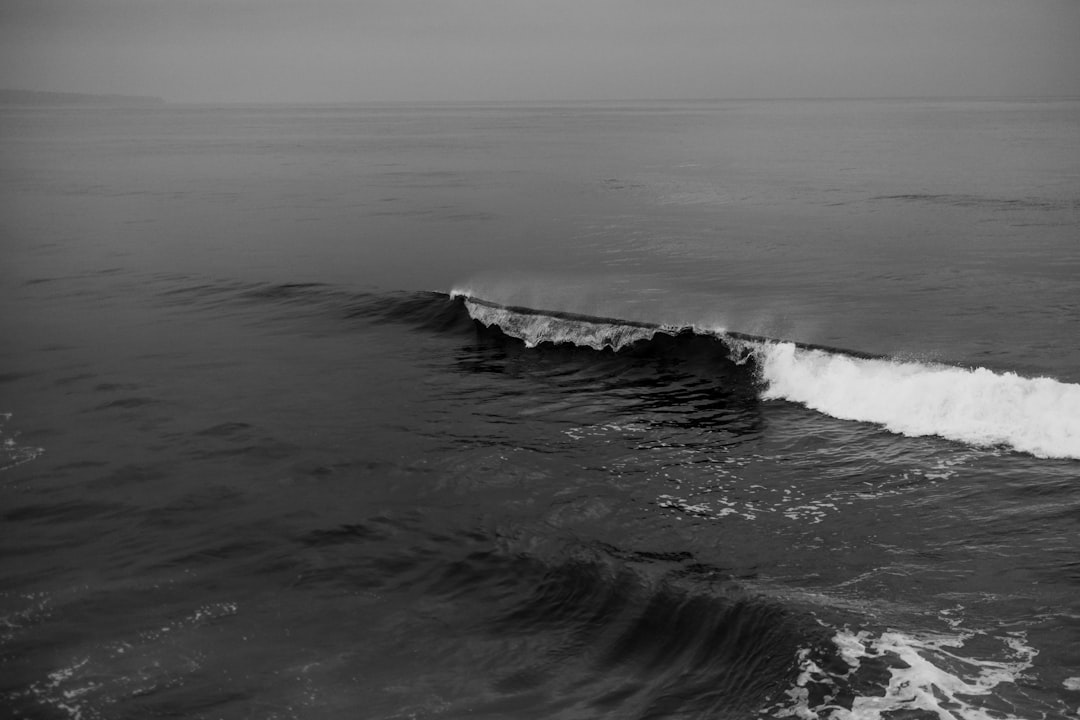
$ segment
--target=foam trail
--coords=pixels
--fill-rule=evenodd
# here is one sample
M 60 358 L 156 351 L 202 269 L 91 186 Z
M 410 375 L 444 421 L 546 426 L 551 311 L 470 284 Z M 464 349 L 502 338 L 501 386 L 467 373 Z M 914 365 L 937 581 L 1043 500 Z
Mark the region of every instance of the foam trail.
M 802 348 L 786 342 L 736 343 L 746 345 L 757 362 L 765 388 L 763 398 L 791 400 L 836 418 L 877 423 L 890 431 L 909 436 L 934 435 L 979 446 L 1004 446 L 1040 457 L 1080 459 L 1080 385 L 1064 383 L 1050 378 L 1024 378 L 1011 372 L 996 373 L 984 368 L 971 369 L 939 365 L 854 357 L 818 350 Z
M 9 412 L 0 413 L 0 472 L 33 460 L 45 451 L 39 447 L 22 445 L 17 442 L 18 432 L 10 434 L 6 431 L 5 426 L 12 416 Z
M 1013 716 L 985 710 L 974 698 L 992 696 L 1004 684 L 1015 684 L 1031 666 L 1038 651 L 1029 645 L 1021 632 L 1003 639 L 1003 660 L 983 660 L 958 654 L 971 635 L 921 637 L 888 630 L 875 639 L 869 633 L 840 630 L 832 639 L 849 670 L 843 675 L 832 675 L 818 666 L 805 651 L 799 654 L 800 674 L 794 687 L 787 692 L 790 704 L 772 709 L 774 717 L 793 717 L 808 720 L 886 720 L 892 717 L 922 717 L 946 720 L 1020 720 Z M 810 688 L 816 686 L 837 691 L 858 678 L 864 665 L 878 665 L 885 663 L 889 676 L 887 685 L 873 688 L 872 694 L 853 694 L 849 706 L 827 690 L 818 702 L 812 702 Z

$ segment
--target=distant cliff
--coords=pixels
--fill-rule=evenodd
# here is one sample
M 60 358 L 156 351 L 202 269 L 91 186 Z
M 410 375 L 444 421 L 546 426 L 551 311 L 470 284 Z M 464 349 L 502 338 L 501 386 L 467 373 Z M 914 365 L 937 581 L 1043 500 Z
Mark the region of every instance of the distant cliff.
M 111 94 L 102 95 L 94 94 L 46 92 L 39 91 L 0 89 L 0 105 L 68 106 L 75 105 L 116 106 L 149 105 L 161 104 L 165 102 L 162 98 L 143 96 Z

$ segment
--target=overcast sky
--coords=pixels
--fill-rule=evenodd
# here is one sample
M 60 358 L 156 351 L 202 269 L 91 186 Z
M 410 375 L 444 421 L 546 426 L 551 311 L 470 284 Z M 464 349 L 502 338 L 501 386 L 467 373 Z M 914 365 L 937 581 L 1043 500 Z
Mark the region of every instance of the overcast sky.
M 1080 0 L 0 0 L 0 87 L 72 92 L 149 94 L 176 101 L 512 100 L 773 97 L 1080 95 Z

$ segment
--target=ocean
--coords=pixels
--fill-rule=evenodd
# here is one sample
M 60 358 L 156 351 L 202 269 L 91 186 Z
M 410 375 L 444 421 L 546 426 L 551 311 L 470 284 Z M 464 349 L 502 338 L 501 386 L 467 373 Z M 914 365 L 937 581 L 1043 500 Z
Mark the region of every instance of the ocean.
M 0 705 L 14 718 L 722 718 L 1043 720 L 1080 717 L 1080 100 L 1019 98 L 470 104 L 12 106 L 0 110 Z

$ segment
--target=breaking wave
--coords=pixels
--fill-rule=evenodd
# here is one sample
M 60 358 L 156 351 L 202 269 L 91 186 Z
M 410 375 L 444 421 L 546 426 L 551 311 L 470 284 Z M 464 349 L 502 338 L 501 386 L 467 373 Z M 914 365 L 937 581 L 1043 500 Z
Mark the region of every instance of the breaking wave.
M 724 344 L 734 362 L 752 362 L 761 384 L 760 395 L 764 400 L 786 400 L 839 419 L 877 424 L 892 432 L 908 436 L 934 436 L 982 447 L 1002 447 L 1044 458 L 1080 459 L 1080 386 L 1045 377 L 1029 378 L 1014 373 L 889 358 L 850 350 L 781 340 L 720 329 L 657 324 L 497 304 L 456 291 L 450 294 L 460 300 L 474 321 L 522 341 L 527 346 L 567 343 L 600 351 L 620 351 L 646 343 L 659 336 L 709 338 Z
M 764 385 L 763 398 L 788 400 L 840 419 L 877 423 L 891 431 L 908 436 L 933 435 L 978 446 L 1003 446 L 1040 457 L 1080 459 L 1080 385 L 1068 384 L 1049 378 L 1026 378 L 1010 372 L 999 373 L 983 368 L 966 368 L 915 362 L 853 358 L 842 354 L 799 348 L 791 343 L 766 342 L 752 348 Z
M 522 342 L 528 347 L 563 344 L 605 352 L 632 351 L 636 354 L 694 348 L 716 342 L 717 354 L 752 370 L 759 386 L 752 389 L 762 400 L 781 400 L 796 403 L 834 418 L 876 424 L 891 432 L 911 437 L 934 436 L 979 447 L 999 447 L 1043 458 L 1080 459 L 1080 385 L 1045 377 L 1028 377 L 1012 372 L 890 357 L 854 350 L 766 337 L 721 328 L 647 322 L 499 304 L 474 296 L 471 291 L 375 293 L 348 293 L 328 286 L 301 284 L 185 285 L 169 294 L 169 301 L 238 305 L 273 303 L 287 313 L 335 313 L 348 319 L 409 324 L 427 331 L 456 334 L 478 323 Z M 12 446 L 8 439 L 8 466 L 33 458 L 41 450 Z

